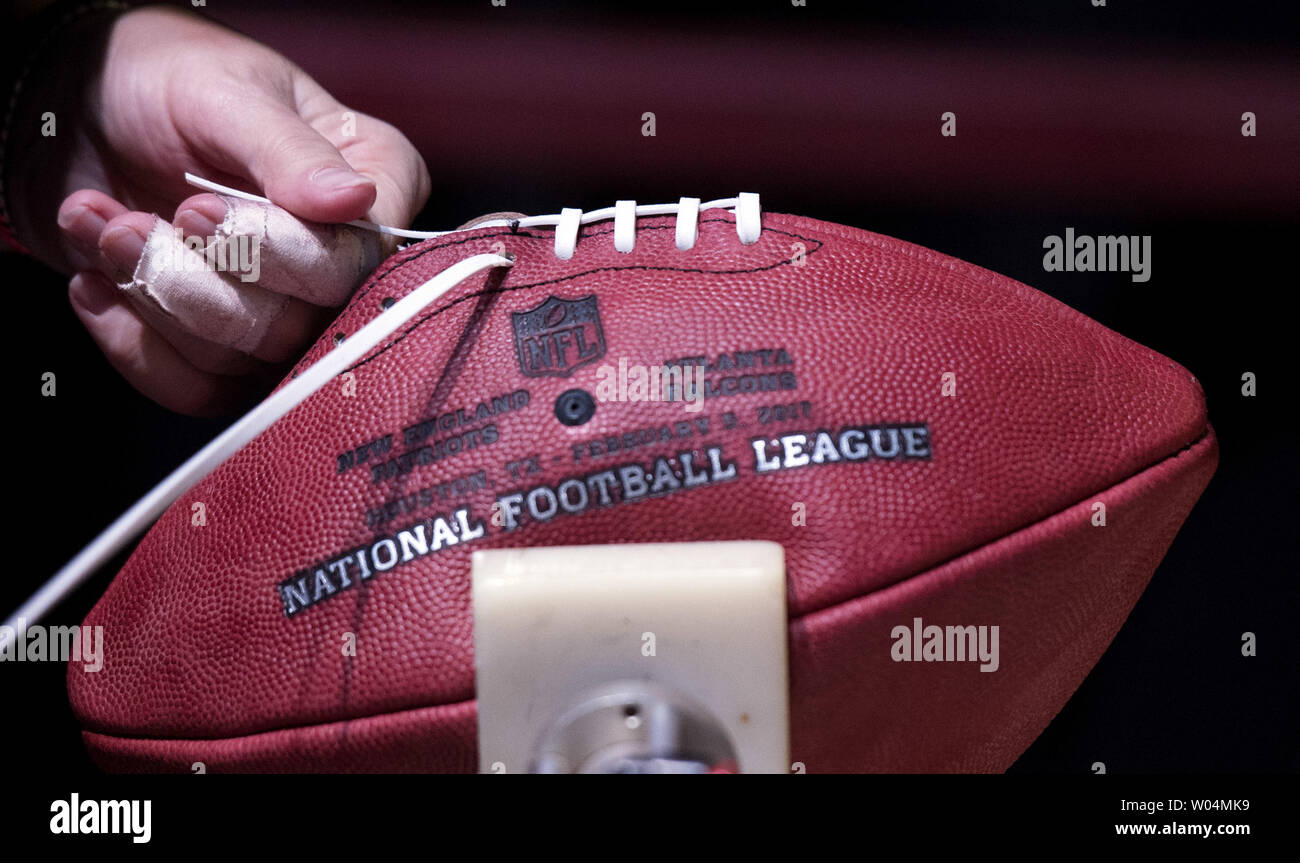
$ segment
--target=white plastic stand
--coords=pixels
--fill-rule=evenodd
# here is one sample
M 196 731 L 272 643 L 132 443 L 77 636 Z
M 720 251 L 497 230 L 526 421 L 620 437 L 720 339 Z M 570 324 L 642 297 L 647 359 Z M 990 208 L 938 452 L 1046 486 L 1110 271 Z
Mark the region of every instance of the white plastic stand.
M 479 551 L 473 554 L 473 595 L 481 772 L 519 773 L 537 769 L 548 731 L 594 693 L 606 692 L 614 681 L 637 681 L 680 694 L 686 703 L 703 708 L 728 737 L 740 772 L 789 772 L 786 586 L 783 548 L 772 542 L 701 542 L 560 547 Z M 628 727 L 640 721 L 629 706 Z M 582 764 L 567 764 L 568 769 L 580 772 Z

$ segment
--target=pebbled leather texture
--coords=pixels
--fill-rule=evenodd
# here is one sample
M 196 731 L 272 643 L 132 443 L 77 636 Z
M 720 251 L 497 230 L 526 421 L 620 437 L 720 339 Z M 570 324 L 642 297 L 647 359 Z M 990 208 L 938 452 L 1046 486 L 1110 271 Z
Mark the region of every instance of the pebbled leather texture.
M 614 250 L 612 222 L 584 226 L 572 260 L 560 261 L 549 230 L 476 229 L 399 251 L 378 269 L 298 366 L 300 371 L 399 298 L 447 266 L 476 253 L 504 250 L 517 256 L 511 269 L 465 281 L 344 375 L 232 457 L 165 514 L 143 540 L 85 622 L 104 626 L 105 666 L 98 674 L 70 666 L 68 688 L 90 752 L 105 769 L 185 771 L 202 760 L 210 771 L 474 770 L 473 648 L 468 555 L 476 548 L 655 541 L 771 539 L 787 550 L 793 756 L 811 771 L 1003 771 L 1050 722 L 1111 641 L 1209 478 L 1218 454 L 1194 378 L 1171 362 L 1023 284 L 897 239 L 795 216 L 764 214 L 761 239 L 753 246 L 739 241 L 731 214 L 706 210 L 695 248 L 675 248 L 673 217 L 639 219 L 633 250 Z M 602 365 L 659 366 L 670 359 L 705 356 L 708 391 L 721 390 L 693 414 L 681 402 L 599 401 L 587 423 L 564 426 L 556 417 L 556 398 L 573 388 L 596 394 Z M 920 616 L 926 624 L 1000 626 L 1001 668 L 982 674 L 977 663 L 893 662 L 891 630 Z M 442 515 L 444 547 L 363 577 L 350 571 L 350 586 L 320 590 L 312 573 L 351 551 Z M 816 432 L 875 427 L 882 451 L 802 464 L 798 443 L 787 451 L 779 438 L 804 433 L 804 458 L 813 453 Z M 498 497 L 574 480 L 560 497 L 577 510 L 543 520 L 530 515 L 525 499 L 518 528 L 491 523 Z M 302 572 L 319 600 L 289 616 L 279 586 Z M 891 459 L 889 426 L 925 427 L 924 445 Z M 654 492 L 628 500 L 617 468 L 633 466 Z M 766 459 L 789 458 L 789 467 L 758 472 L 754 438 Z M 560 345 L 566 362 L 543 370 L 540 348 Z M 562 307 L 547 302 L 595 297 L 599 334 L 587 303 Z M 367 513 L 389 503 L 390 519 L 368 524 Z M 1093 526 L 1095 501 L 1106 504 L 1106 526 Z M 207 525 L 192 525 L 193 504 L 203 503 Z M 388 451 L 377 454 L 366 443 L 392 435 Z

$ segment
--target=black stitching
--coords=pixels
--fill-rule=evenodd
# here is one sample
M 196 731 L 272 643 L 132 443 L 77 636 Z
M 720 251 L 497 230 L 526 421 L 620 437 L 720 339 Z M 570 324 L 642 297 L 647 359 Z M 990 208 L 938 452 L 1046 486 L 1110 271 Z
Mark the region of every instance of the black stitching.
M 466 300 L 492 293 L 530 289 L 564 282 L 602 272 L 653 271 L 732 275 L 768 271 L 790 263 L 788 259 L 781 258 L 772 263 L 758 267 L 725 270 L 663 266 L 635 265 L 601 267 L 545 281 L 490 290 L 485 289 L 464 295 L 407 324 L 407 328 L 373 353 L 346 370 L 353 371 L 381 356 L 426 322 Z M 340 318 L 391 275 L 431 252 L 503 235 L 499 232 L 480 235 L 434 244 L 395 264 L 378 276 L 363 290 L 356 294 L 340 314 Z M 804 257 L 814 254 L 825 244 L 820 240 L 776 228 L 763 228 L 764 232 L 780 234 L 816 245 Z M 611 234 L 613 229 L 603 227 L 589 231 L 583 236 L 596 237 Z M 676 230 L 671 225 L 642 226 L 637 230 Z M 731 223 L 728 219 L 712 218 L 700 222 Z M 542 234 L 525 233 L 526 238 L 545 239 Z M 306 357 L 295 368 L 301 367 Z

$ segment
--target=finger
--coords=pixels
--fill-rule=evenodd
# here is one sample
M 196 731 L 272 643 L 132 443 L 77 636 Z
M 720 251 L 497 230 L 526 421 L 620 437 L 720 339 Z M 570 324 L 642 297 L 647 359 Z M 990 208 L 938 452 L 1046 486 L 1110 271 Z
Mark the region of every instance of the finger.
M 217 237 L 232 248 L 246 248 L 257 257 L 257 284 L 265 290 L 293 296 L 313 305 L 331 307 L 341 306 L 382 260 L 383 252 L 379 233 L 345 225 L 326 225 L 300 220 L 283 208 L 230 197 L 206 194 L 195 196 L 182 203 L 175 219 L 176 226 L 188 226 L 186 233 L 204 231 L 198 235 Z
M 174 227 L 161 219 L 138 213 L 128 213 L 109 222 L 101 236 L 100 247 L 123 290 L 134 295 L 132 302 L 142 302 L 154 307 L 151 315 L 169 319 L 174 326 L 203 340 L 240 351 L 267 362 L 278 363 L 296 357 L 328 321 L 320 310 L 298 299 L 261 288 L 253 283 L 258 277 L 256 262 L 232 253 L 222 258 L 209 259 L 202 238 L 179 238 Z M 245 263 L 253 263 L 253 269 L 243 269 Z
M 100 265 L 95 268 L 115 283 L 120 284 L 130 281 L 145 248 L 145 240 L 157 220 L 152 214 L 135 211 L 127 211 L 118 215 L 105 224 L 97 240 L 98 249 L 101 254 Z
M 328 140 L 306 123 L 294 110 L 268 95 L 253 98 L 232 114 L 214 115 L 206 111 L 188 119 L 189 134 L 203 157 L 228 170 L 250 176 L 273 202 L 304 219 L 328 224 L 363 218 L 376 200 L 375 182 L 357 172 Z
M 228 411 L 241 403 L 247 382 L 239 378 L 221 376 L 201 371 L 186 361 L 172 345 L 145 323 L 120 296 L 116 288 L 99 272 L 82 272 L 73 277 L 69 284 L 69 296 L 75 312 L 110 363 L 132 386 L 151 399 L 172 410 L 189 415 L 208 416 Z
M 108 221 L 126 212 L 126 207 L 98 190 L 84 189 L 70 194 L 59 207 L 57 221 L 64 244 L 65 255 L 74 268 L 79 270 L 102 266 L 102 257 L 98 247 L 99 236 Z
M 227 208 L 224 198 L 213 193 L 201 193 L 189 197 L 178 206 L 172 221 L 173 225 L 181 228 L 185 235 L 211 237 L 215 235 L 220 225 L 226 218 Z
M 373 180 L 377 189 L 376 198 L 366 218 L 389 226 L 408 227 L 423 207 L 430 193 L 429 174 L 423 158 L 400 130 L 388 123 L 366 114 L 352 110 L 340 103 L 313 79 L 299 70 L 295 75 L 293 85 L 295 110 L 306 122 L 334 145 L 353 168 Z
M 248 355 L 230 348 L 210 342 L 182 329 L 171 319 L 159 313 L 157 307 L 142 300 L 136 295 L 112 285 L 116 300 L 125 301 L 146 324 L 155 330 L 191 364 L 200 371 L 227 376 L 239 376 L 263 372 L 266 364 Z M 83 289 L 82 293 L 69 293 L 75 308 L 88 289 Z
M 354 168 L 374 180 L 377 190 L 376 198 L 367 218 L 384 225 L 407 228 L 423 208 L 430 194 L 430 179 L 424 160 L 405 136 L 390 124 L 364 114 L 357 117 L 357 132 L 355 136 L 339 140 L 340 150 Z

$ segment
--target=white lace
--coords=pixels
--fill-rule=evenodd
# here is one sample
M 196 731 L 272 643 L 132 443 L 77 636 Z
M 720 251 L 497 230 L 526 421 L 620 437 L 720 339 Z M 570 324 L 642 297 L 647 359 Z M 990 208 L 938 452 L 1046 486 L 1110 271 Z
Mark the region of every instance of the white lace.
M 477 223 L 472 228 L 446 231 L 416 231 L 381 225 L 364 220 L 351 220 L 350 225 L 408 239 L 430 239 L 487 227 L 509 227 L 514 228 L 555 227 L 555 255 L 564 260 L 571 259 L 576 249 L 579 230 L 582 225 L 614 219 L 614 246 L 619 252 L 630 253 L 635 245 L 636 218 L 676 214 L 676 244 L 683 252 L 693 247 L 697 235 L 700 210 L 729 209 L 735 213 L 737 234 L 741 243 L 747 246 L 757 242 L 761 234 L 761 212 L 759 194 L 741 192 L 737 197 L 701 203 L 699 198 L 683 198 L 676 204 L 638 205 L 633 201 L 619 201 L 614 207 L 585 212 L 567 207 L 560 214 L 525 217 L 517 220 L 497 219 Z M 270 204 L 266 198 L 231 188 L 188 173 L 184 176 L 188 183 L 204 190 L 256 202 Z
M 0 631 L 0 651 L 6 650 L 20 628 L 37 622 L 191 488 L 260 433 L 363 358 L 371 350 L 436 299 L 467 278 L 492 267 L 512 267 L 513 260 L 493 254 L 479 254 L 448 267 L 384 311 L 258 405 L 174 471 L 107 528 L 47 582 L 4 623 L 7 629 Z M 701 203 L 699 198 L 682 198 L 678 204 L 636 206 L 634 201 L 620 201 L 614 207 L 585 213 L 576 209 L 564 209 L 560 215 L 484 221 L 471 228 L 555 226 L 555 254 L 566 261 L 575 253 L 580 225 L 614 219 L 614 246 L 621 253 L 631 253 L 635 246 L 637 217 L 676 214 L 675 238 L 678 249 L 689 250 L 697 242 L 699 214 L 705 209 L 734 208 L 738 238 L 742 244 L 756 243 L 761 234 L 761 214 L 758 194 L 742 193 L 736 198 Z M 187 174 L 186 178 L 193 186 L 266 204 L 270 201 Z M 359 220 L 354 225 L 404 237 L 435 238 L 457 232 L 409 232 Z
M 35 623 L 139 533 L 151 525 L 167 508 L 234 453 L 351 366 L 436 299 L 467 278 L 488 268 L 513 266 L 512 260 L 492 254 L 480 254 L 455 263 L 392 305 L 295 378 L 276 391 L 183 464 L 122 515 L 66 565 L 4 623 L 9 629 L 0 632 L 0 651 L 5 650 L 20 626 Z

